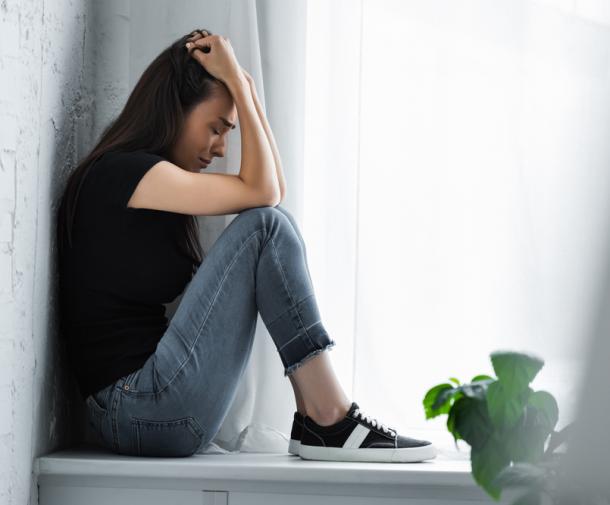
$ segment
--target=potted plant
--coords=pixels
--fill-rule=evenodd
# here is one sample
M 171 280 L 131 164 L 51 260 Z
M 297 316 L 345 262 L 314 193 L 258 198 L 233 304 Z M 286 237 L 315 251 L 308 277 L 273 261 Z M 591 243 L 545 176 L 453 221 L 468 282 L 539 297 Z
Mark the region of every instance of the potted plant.
M 558 405 L 553 395 L 546 391 L 535 391 L 529 386 L 544 364 L 542 359 L 526 353 L 497 351 L 490 355 L 496 377 L 477 375 L 468 383 L 462 384 L 458 379 L 451 377 L 448 382 L 436 385 L 427 391 L 423 400 L 426 420 L 447 413 L 446 427 L 452 435 L 458 449 L 457 440 L 463 440 L 470 445 L 471 470 L 474 479 L 494 500 L 499 501 L 503 489 L 521 490 L 513 505 L 526 505 L 541 504 L 545 499 L 560 500 L 557 487 L 560 455 L 559 449 L 572 429 L 573 422 L 560 431 L 554 431 L 558 418 Z

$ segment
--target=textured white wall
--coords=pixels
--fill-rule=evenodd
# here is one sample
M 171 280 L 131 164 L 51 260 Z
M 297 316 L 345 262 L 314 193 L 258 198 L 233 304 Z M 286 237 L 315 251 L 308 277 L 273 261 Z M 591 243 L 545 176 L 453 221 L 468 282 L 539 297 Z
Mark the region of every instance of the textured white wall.
M 123 105 L 128 85 L 128 70 L 109 72 L 129 35 L 129 1 L 101 2 L 70 0 L 0 0 L 0 504 L 38 503 L 32 463 L 37 456 L 79 441 L 85 437 L 83 412 L 74 381 L 66 374 L 65 357 L 58 340 L 57 315 L 55 222 L 60 192 L 77 161 L 85 154 L 109 119 Z

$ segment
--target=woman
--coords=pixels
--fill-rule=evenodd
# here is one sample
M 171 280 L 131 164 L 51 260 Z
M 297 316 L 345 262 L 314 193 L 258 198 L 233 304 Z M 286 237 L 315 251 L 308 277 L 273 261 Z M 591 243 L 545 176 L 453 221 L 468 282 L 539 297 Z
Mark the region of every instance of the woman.
M 295 393 L 296 404 L 289 451 L 306 459 L 365 461 L 419 461 L 435 457 L 436 451 L 430 442 L 409 438 L 365 415 L 344 393 L 324 352 L 335 344 L 321 322 L 306 261 L 305 245 L 294 218 L 280 206 L 284 183 L 275 142 L 261 108 L 251 77 L 239 66 L 228 39 L 199 29 L 175 41 L 150 64 L 135 86 L 121 114 L 103 133 L 100 141 L 69 178 L 58 216 L 62 321 L 72 367 L 88 409 L 89 420 L 104 446 L 118 453 L 147 456 L 190 456 L 214 438 L 229 408 L 250 354 L 258 311 L 270 333 Z M 227 136 L 239 118 L 242 149 L 240 175 L 199 173 L 215 156 L 224 156 Z M 195 215 L 238 214 L 218 238 L 203 262 Z M 185 292 L 169 325 L 163 306 Z

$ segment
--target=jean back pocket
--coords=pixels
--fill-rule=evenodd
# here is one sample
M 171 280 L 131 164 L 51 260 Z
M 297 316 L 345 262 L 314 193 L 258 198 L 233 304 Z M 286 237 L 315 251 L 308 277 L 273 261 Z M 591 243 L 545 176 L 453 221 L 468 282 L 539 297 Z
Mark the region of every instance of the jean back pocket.
M 160 421 L 156 421 L 132 417 L 131 423 L 133 428 L 137 455 L 157 457 L 184 457 L 193 455 L 201 445 L 205 433 L 198 422 L 190 415 L 179 419 Z
M 85 399 L 88 422 L 91 429 L 98 442 L 104 446 L 108 446 L 103 436 L 103 424 L 105 419 L 108 415 L 108 410 L 105 405 L 104 401 L 106 390 L 102 390 L 89 396 Z

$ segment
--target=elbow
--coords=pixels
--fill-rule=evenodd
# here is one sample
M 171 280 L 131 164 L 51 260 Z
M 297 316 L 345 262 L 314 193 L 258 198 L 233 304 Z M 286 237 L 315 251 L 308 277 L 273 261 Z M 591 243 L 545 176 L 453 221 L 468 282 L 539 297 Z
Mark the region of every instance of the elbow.
M 283 201 L 284 195 L 283 191 L 278 194 L 274 195 L 269 204 L 270 206 L 275 207 L 277 206 Z
M 279 199 L 276 205 L 277 205 L 283 201 L 286 190 L 285 184 L 283 180 L 280 180 L 279 189 Z
M 277 197 L 275 198 L 269 202 L 269 206 L 274 207 L 278 206 L 281 202 L 282 201 L 281 197 Z

